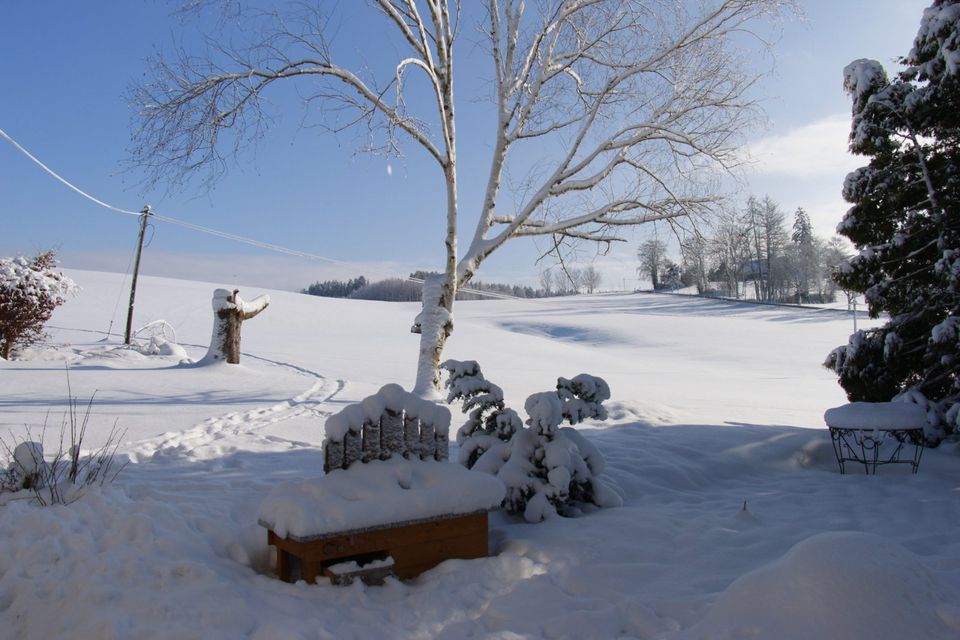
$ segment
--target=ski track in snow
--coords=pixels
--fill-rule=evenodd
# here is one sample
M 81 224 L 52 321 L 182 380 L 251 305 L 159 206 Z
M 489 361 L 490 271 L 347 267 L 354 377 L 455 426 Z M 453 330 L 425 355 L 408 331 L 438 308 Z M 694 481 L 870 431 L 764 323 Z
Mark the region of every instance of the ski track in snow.
M 323 411 L 317 407 L 333 398 L 346 387 L 345 381 L 328 379 L 318 373 L 295 364 L 243 353 L 244 357 L 261 361 L 274 366 L 287 368 L 317 379 L 307 390 L 290 399 L 273 405 L 229 413 L 209 418 L 194 426 L 179 432 L 169 432 L 134 445 L 131 456 L 138 461 L 167 461 L 185 458 L 208 458 L 212 456 L 221 456 L 238 450 L 252 448 L 288 448 L 313 446 L 308 443 L 260 433 L 264 429 L 283 421 L 301 417 L 314 417 L 319 424 L 330 411 Z

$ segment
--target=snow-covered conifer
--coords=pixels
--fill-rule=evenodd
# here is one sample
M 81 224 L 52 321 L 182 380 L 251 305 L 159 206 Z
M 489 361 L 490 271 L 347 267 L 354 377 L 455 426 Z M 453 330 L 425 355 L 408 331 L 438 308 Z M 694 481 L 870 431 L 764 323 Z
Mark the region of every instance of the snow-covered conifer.
M 943 415 L 958 415 L 949 409 L 960 400 L 960 342 L 955 331 L 960 318 L 960 109 L 960 0 L 936 0 L 925 12 L 911 52 L 901 60 L 905 68 L 891 80 L 878 61 L 858 60 L 844 68 L 844 85 L 853 102 L 850 150 L 870 158 L 870 163 L 846 176 L 843 194 L 852 205 L 837 230 L 852 241 L 860 253 L 839 268 L 834 277 L 842 287 L 864 293 L 873 318 L 886 313 L 891 319 L 881 327 L 856 332 L 846 345 L 831 352 L 825 365 L 834 370 L 851 400 L 886 401 L 901 395 L 916 400 L 918 393 L 938 406 L 931 414 L 931 423 Z M 934 440 L 959 427 L 956 423 L 939 423 L 927 435 Z
M 9 359 L 14 349 L 26 346 L 39 341 L 43 336 L 43 325 L 48 321 L 56 307 L 64 303 L 67 295 L 76 292 L 78 288 L 72 280 L 53 268 L 56 264 L 54 252 L 48 251 L 39 254 L 32 259 L 21 256 L 10 258 L 0 258 L 0 358 Z
M 621 499 L 596 477 L 602 472 L 604 463 L 600 452 L 574 429 L 559 427 L 565 421 L 575 425 L 587 419 L 605 419 L 607 414 L 601 403 L 611 396 L 605 380 L 583 373 L 571 379 L 559 378 L 556 391 L 540 392 L 527 397 L 524 407 L 528 417 L 524 428 L 515 412 L 504 406 L 502 390 L 484 378 L 476 361 L 447 361 L 442 365 L 450 374 L 446 384 L 449 389 L 448 402 L 463 400 L 463 410 L 469 417 L 458 433 L 461 463 L 470 468 L 496 475 L 507 487 L 503 508 L 534 523 L 555 515 L 575 515 L 585 506 L 618 506 Z
M 499 443 L 508 442 L 518 430 L 522 428 L 522 421 L 514 410 L 505 407 L 502 389 L 484 378 L 479 365 L 476 361 L 465 361 L 447 360 L 440 365 L 449 374 L 444 386 L 448 387 L 447 403 L 462 401 L 462 412 L 468 413 L 468 419 L 458 431 L 456 436 L 459 447 L 459 462 L 468 468 L 472 468 L 481 455 Z

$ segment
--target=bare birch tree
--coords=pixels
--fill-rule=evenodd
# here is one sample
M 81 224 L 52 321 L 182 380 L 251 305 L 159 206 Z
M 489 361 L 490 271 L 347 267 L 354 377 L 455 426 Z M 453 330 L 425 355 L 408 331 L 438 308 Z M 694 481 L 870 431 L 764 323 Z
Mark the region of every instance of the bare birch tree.
M 460 3 L 447 0 L 373 0 L 369 3 L 394 31 L 401 48 L 387 78 L 342 66 L 329 40 L 328 18 L 320 9 L 279 13 L 250 33 L 262 34 L 262 39 L 240 49 L 227 48 L 228 37 L 211 42 L 203 58 L 182 54 L 175 60 L 158 60 L 153 77 L 133 91 L 142 122 L 134 137 L 134 161 L 148 170 L 153 179 L 183 179 L 200 167 L 212 167 L 214 178 L 225 168 L 223 150 L 234 153 L 261 134 L 267 123 L 262 100 L 276 83 L 296 83 L 308 103 L 319 102 L 326 113 L 351 114 L 347 119 L 379 133 L 378 144 L 391 151 L 406 137 L 436 162 L 446 194 L 445 264 L 442 274 L 424 283 L 423 310 L 413 325 L 421 340 L 415 391 L 426 395 L 437 389 L 440 355 L 453 327 L 452 312 L 456 291 L 468 283 L 484 260 L 511 238 L 539 236 L 610 244 L 622 227 L 708 213 L 716 200 L 705 179 L 738 162 L 739 135 L 755 114 L 747 92 L 756 77 L 746 70 L 742 45 L 755 21 L 782 9 L 791 0 L 541 0 L 482 0 L 461 11 Z M 478 7 L 484 9 L 477 18 L 491 59 L 495 125 L 490 134 L 491 157 L 482 201 L 471 206 L 478 218 L 463 252 L 458 246 L 457 223 L 459 214 L 456 116 L 454 94 L 454 45 L 462 18 Z M 408 105 L 425 105 L 422 96 L 407 96 L 406 76 L 419 72 L 431 90 L 423 113 L 412 113 Z M 509 200 L 500 193 L 507 173 L 523 177 L 525 188 Z M 527 147 L 547 155 L 524 169 L 517 150 Z

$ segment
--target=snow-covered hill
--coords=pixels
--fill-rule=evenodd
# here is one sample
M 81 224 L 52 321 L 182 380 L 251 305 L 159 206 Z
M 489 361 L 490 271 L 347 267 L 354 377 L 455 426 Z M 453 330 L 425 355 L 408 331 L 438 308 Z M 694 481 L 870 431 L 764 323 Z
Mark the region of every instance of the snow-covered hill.
M 955 638 L 960 636 L 960 503 L 960 456 L 950 446 L 926 453 L 917 477 L 894 470 L 876 477 L 839 476 L 821 414 L 845 398 L 821 360 L 852 330 L 849 318 L 837 312 L 773 308 L 645 294 L 459 303 L 446 357 L 479 360 L 487 377 L 504 388 L 508 403 L 520 411 L 526 395 L 553 388 L 557 377 L 587 372 L 607 379 L 612 390 L 609 421 L 584 425 L 584 432 L 608 459 L 606 475 L 624 499 L 624 507 L 531 525 L 497 514 L 492 518 L 492 558 L 447 562 L 410 583 L 342 588 L 283 584 L 272 577 L 265 532 L 255 522 L 259 502 L 277 481 L 320 474 L 324 417 L 390 382 L 410 386 L 418 341 L 408 332 L 417 305 L 324 299 L 271 290 L 270 308 L 244 325 L 241 366 L 192 367 L 174 356 L 142 356 L 104 335 L 125 299 L 120 275 L 71 271 L 83 291 L 58 311 L 50 324 L 55 347 L 32 350 L 23 361 L 0 362 L 0 438 L 48 423 L 47 441 L 58 431 L 69 387 L 83 401 L 96 391 L 88 443 L 95 447 L 116 422 L 128 431 L 120 454 L 131 461 L 112 486 L 91 491 L 73 505 L 40 508 L 18 499 L 0 507 L 0 638 L 271 638 L 394 637 L 417 638 L 728 638 Z M 204 355 L 212 326 L 211 296 L 217 284 L 143 277 L 138 290 L 136 325 L 165 318 L 191 357 Z M 263 292 L 240 287 L 246 298 Z

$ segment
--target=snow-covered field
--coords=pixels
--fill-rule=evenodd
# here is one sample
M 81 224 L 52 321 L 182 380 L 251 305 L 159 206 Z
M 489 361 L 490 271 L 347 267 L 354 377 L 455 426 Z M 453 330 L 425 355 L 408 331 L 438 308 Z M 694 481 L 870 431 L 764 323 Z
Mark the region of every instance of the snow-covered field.
M 271 291 L 272 306 L 243 325 L 243 364 L 191 367 L 170 356 L 144 356 L 102 339 L 123 289 L 120 275 L 72 271 L 83 292 L 57 311 L 51 323 L 54 346 L 30 351 L 24 360 L 0 363 L 0 436 L 6 440 L 47 423 L 47 450 L 53 445 L 67 401 L 67 382 L 82 402 L 96 392 L 87 444 L 98 446 L 116 422 L 127 431 L 120 456 L 131 461 L 111 486 L 91 490 L 70 506 L 37 507 L 22 499 L 0 505 L 0 638 L 199 638 L 208 639 L 415 638 L 797 638 L 960 638 L 960 453 L 952 444 L 926 452 L 917 477 L 898 467 L 875 477 L 839 475 L 822 418 L 824 410 L 845 400 L 833 376 L 819 366 L 829 349 L 846 341 L 852 321 L 838 312 L 774 308 L 647 294 L 459 303 L 447 357 L 479 360 L 487 378 L 505 388 L 508 404 L 521 412 L 525 396 L 553 388 L 557 377 L 587 372 L 607 379 L 612 391 L 607 422 L 584 424 L 583 431 L 607 458 L 606 476 L 625 506 L 531 525 L 498 513 L 491 518 L 491 558 L 447 562 L 407 584 L 393 581 L 382 587 L 285 584 L 272 577 L 265 531 L 255 523 L 259 503 L 277 482 L 320 475 L 324 418 L 390 382 L 412 383 L 418 339 L 408 332 L 417 305 L 336 300 Z M 161 317 L 171 323 L 192 359 L 204 355 L 212 326 L 211 295 L 218 285 L 144 277 L 138 289 L 137 326 Z M 263 292 L 240 288 L 247 299 Z

